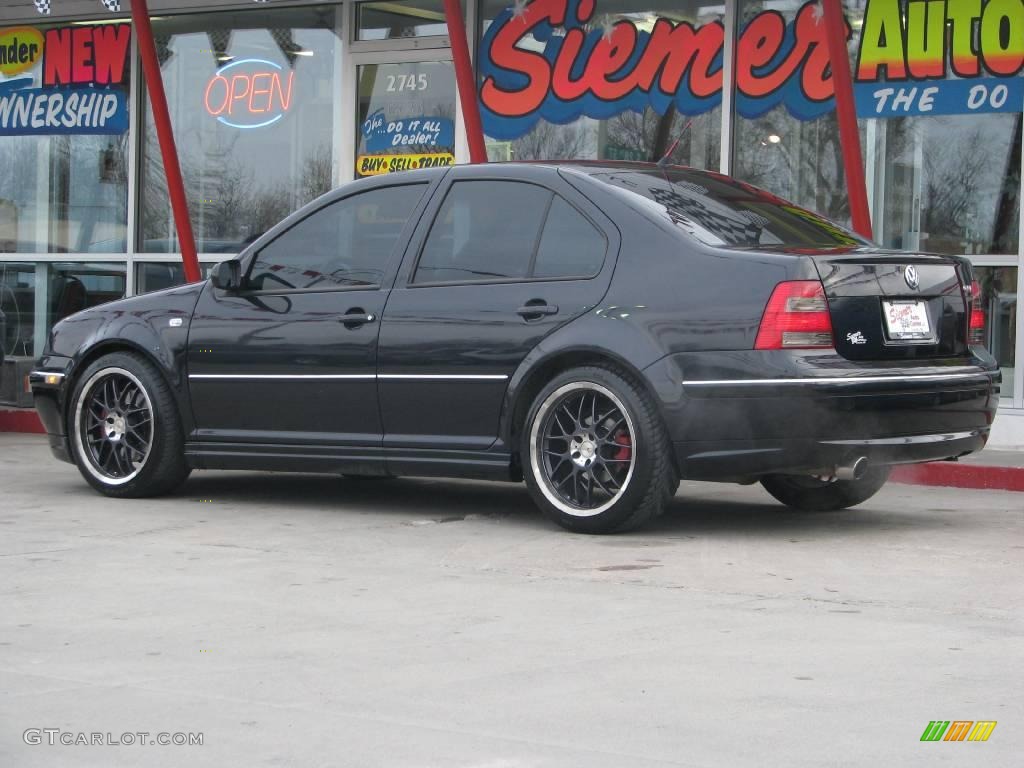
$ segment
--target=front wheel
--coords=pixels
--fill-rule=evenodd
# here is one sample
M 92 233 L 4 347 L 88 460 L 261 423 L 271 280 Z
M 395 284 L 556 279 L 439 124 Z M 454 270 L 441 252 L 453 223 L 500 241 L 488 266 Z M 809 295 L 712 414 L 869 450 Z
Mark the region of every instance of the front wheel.
M 671 447 L 659 415 L 649 395 L 630 375 L 609 367 L 588 366 L 569 370 L 553 378 L 538 394 L 525 422 L 520 449 L 527 486 L 536 504 L 549 518 L 570 531 L 595 534 L 617 532 L 637 527 L 659 514 L 678 483 Z
M 835 511 L 858 505 L 872 497 L 880 490 L 888 479 L 891 471 L 890 465 L 869 467 L 861 478 L 853 480 L 836 480 L 830 482 L 807 476 L 785 475 L 770 475 L 761 479 L 762 486 L 776 499 L 789 507 L 803 511 Z
M 112 497 L 139 497 L 160 495 L 178 486 L 189 474 L 184 455 L 184 442 L 178 412 L 172 392 L 160 373 L 150 362 L 135 354 L 118 352 L 103 356 L 90 365 L 79 378 L 73 390 L 68 413 L 68 425 L 72 454 L 83 477 L 100 492 Z

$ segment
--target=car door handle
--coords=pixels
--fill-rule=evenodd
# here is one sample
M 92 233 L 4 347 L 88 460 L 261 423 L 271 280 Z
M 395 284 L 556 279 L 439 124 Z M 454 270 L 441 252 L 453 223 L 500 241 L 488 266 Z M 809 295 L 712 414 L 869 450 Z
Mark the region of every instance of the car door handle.
M 530 302 L 516 310 L 517 314 L 528 320 L 539 318 L 546 315 L 552 315 L 557 314 L 559 310 L 558 306 L 554 305 L 548 304 L 542 300 L 536 300 L 536 303 Z
M 376 316 L 372 313 L 368 313 L 361 308 L 353 308 L 337 319 L 348 328 L 355 328 L 365 324 L 375 322 Z

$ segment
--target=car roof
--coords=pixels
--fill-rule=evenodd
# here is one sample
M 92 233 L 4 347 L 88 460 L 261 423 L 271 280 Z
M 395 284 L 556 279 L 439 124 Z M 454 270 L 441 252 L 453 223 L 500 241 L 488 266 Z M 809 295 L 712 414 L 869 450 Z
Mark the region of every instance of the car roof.
M 661 165 L 651 162 L 628 161 L 590 160 L 566 160 L 506 161 L 475 164 L 461 164 L 452 166 L 404 171 L 399 173 L 360 179 L 364 185 L 369 186 L 430 182 L 452 170 L 458 172 L 481 167 L 499 171 L 503 169 L 564 170 L 595 177 L 610 173 L 633 173 L 660 176 L 668 180 L 684 175 L 688 178 L 703 177 L 725 180 L 732 179 L 719 173 L 680 165 Z M 331 198 L 343 196 L 348 184 L 332 190 Z
M 629 187 L 645 178 L 649 181 L 652 177 L 671 184 L 686 183 L 710 186 L 725 184 L 731 186 L 741 186 L 747 192 L 755 191 L 753 187 L 727 175 L 711 170 L 705 170 L 682 165 L 662 164 L 652 162 L 567 159 L 563 160 L 513 161 L 491 162 L 474 165 L 468 164 L 453 166 L 446 170 L 453 170 L 458 174 L 472 174 L 472 169 L 487 168 L 492 173 L 500 174 L 502 169 L 548 173 L 559 173 L 589 178 L 597 183 Z
M 488 163 L 492 166 L 548 167 L 555 169 L 563 169 L 575 171 L 585 175 L 596 176 L 608 173 L 617 173 L 628 172 L 661 176 L 667 179 L 672 175 L 683 173 L 687 175 L 728 178 L 716 172 L 685 166 L 642 161 L 621 161 L 568 159 L 562 160 L 515 161 Z

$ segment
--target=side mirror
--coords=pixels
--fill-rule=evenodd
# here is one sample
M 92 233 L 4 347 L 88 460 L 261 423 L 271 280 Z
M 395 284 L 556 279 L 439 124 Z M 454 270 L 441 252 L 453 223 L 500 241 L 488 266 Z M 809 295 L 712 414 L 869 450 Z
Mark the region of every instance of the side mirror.
M 211 273 L 211 282 L 214 288 L 226 291 L 236 291 L 242 288 L 241 265 L 238 259 L 233 259 L 219 263 L 215 266 Z

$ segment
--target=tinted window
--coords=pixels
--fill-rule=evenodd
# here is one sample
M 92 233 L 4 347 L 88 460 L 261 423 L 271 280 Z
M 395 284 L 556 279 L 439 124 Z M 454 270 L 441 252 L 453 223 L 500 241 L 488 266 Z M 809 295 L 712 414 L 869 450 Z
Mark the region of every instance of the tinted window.
M 495 181 L 464 181 L 453 184 L 434 222 L 424 247 L 414 282 L 444 282 L 526 277 L 551 195 L 547 190 L 531 184 Z
M 603 235 L 573 207 L 556 195 L 549 210 L 538 250 L 533 277 L 587 277 L 595 275 L 600 271 L 606 253 L 606 242 Z
M 372 190 L 335 202 L 313 213 L 260 250 L 253 267 L 250 280 L 254 288 L 268 290 L 283 288 L 330 288 L 355 285 L 378 284 L 390 264 L 401 231 L 422 195 L 426 185 L 416 184 Z
M 674 171 L 660 172 L 618 171 L 596 174 L 595 178 L 627 192 L 634 201 L 638 201 L 653 214 L 668 221 L 705 244 L 719 246 L 786 246 L 811 248 L 862 245 L 866 241 L 837 224 L 755 187 L 719 175 L 694 171 Z

